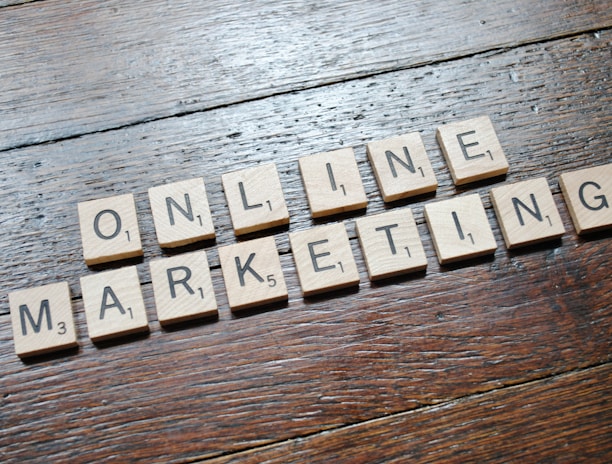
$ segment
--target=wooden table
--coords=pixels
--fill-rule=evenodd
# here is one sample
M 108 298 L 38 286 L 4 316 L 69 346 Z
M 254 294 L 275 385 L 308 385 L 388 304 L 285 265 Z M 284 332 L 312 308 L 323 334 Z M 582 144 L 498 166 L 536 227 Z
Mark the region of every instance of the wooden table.
M 612 9 L 609 1 L 551 0 L 448 1 L 254 2 L 93 2 L 0 0 L 0 184 L 4 200 L 0 209 L 2 264 L 0 271 L 0 462 L 612 462 L 612 295 L 610 231 L 578 237 L 557 182 L 561 173 L 612 162 L 610 49 Z M 276 163 L 291 216 L 290 227 L 254 235 L 275 237 L 290 295 L 287 303 L 236 315 L 229 311 L 217 248 L 236 242 L 221 185 L 221 174 L 266 162 Z M 21 361 L 14 352 L 7 293 L 63 280 L 71 286 L 79 349 Z M 94 345 L 88 337 L 78 278 L 136 263 L 149 319 L 150 335 Z M 163 329 L 157 321 L 149 270 L 150 260 L 202 248 L 208 253 L 219 310 L 218 320 L 203 320 Z M 370 283 L 353 225 L 356 218 L 407 206 L 413 209 L 428 259 L 427 272 Z M 303 299 L 287 233 L 342 221 L 346 224 L 361 277 L 359 288 Z M 83 260 L 76 203 L 123 193 L 135 194 L 145 258 L 88 269 Z M 539 177 L 547 178 L 566 229 L 562 239 L 509 252 L 506 248 L 489 197 L 491 187 Z M 481 195 L 499 247 L 493 256 L 440 267 L 423 214 L 424 204 L 471 193 Z M 149 186 L 204 176 L 218 239 L 172 252 L 157 244 L 147 193 Z M 366 211 L 312 220 L 297 164 L 301 156 L 353 146 L 369 202 Z M 435 195 L 384 204 L 366 155 L 365 143 L 415 131 L 421 134 L 440 185 Z M 455 187 L 434 134 L 439 125 L 489 114 L 511 167 L 506 178 Z

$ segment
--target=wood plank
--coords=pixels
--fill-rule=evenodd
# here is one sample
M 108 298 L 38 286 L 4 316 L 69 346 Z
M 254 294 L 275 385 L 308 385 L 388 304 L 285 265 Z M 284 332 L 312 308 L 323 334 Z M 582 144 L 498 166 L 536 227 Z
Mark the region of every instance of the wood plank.
M 369 0 L 334 2 L 316 6 L 288 1 L 259 2 L 242 9 L 225 0 L 201 2 L 175 1 L 170 8 L 164 0 L 149 1 L 144 9 L 140 3 L 48 0 L 0 10 L 0 64 L 3 86 L 0 96 L 0 150 L 129 125 L 137 122 L 200 111 L 239 102 L 464 56 L 608 27 L 612 24 L 612 13 L 607 0 L 534 2 L 527 0 L 476 1 L 471 3 L 424 0 L 417 2 L 378 1 L 375 9 Z
M 601 93 L 612 86 L 606 67 L 600 65 L 608 59 L 609 32 L 540 45 L 532 45 L 498 53 L 384 75 L 162 121 L 158 121 L 106 133 L 99 133 L 58 143 L 15 150 L 5 153 L 0 188 L 6 200 L 0 212 L 0 244 L 6 256 L 0 271 L 0 293 L 65 280 L 69 282 L 73 295 L 79 296 L 78 278 L 90 272 L 81 257 L 77 202 L 132 192 L 136 199 L 145 262 L 138 264 L 144 282 L 150 281 L 147 260 L 167 255 L 158 245 L 147 193 L 149 187 L 204 174 L 219 246 L 236 242 L 221 184 L 221 174 L 267 162 L 276 163 L 291 218 L 290 231 L 313 227 L 297 161 L 299 157 L 343 146 L 354 146 L 369 202 L 366 215 L 386 210 L 365 152 L 366 142 L 413 131 L 420 131 L 439 182 L 436 199 L 448 198 L 462 192 L 478 192 L 489 209 L 489 185 L 454 186 L 435 137 L 435 127 L 444 122 L 489 113 L 512 168 L 503 183 L 544 176 L 557 194 L 559 173 L 609 162 L 612 117 Z M 420 222 L 422 207 L 433 198 L 411 200 Z M 280 252 L 288 252 L 288 238 L 283 234 L 276 234 Z M 212 266 L 219 265 L 215 247 L 206 244 Z M 0 299 L 0 315 L 8 312 L 6 301 Z
M 570 463 L 583 462 L 610 462 L 612 458 L 612 405 L 609 400 L 611 392 L 612 365 L 608 364 L 599 367 L 539 381 L 376 420 L 239 454 L 234 454 L 205 462 L 220 464 L 225 462 L 240 463 L 278 463 L 307 462 L 311 463 L 378 462 L 384 453 L 384 462 L 540 462 Z

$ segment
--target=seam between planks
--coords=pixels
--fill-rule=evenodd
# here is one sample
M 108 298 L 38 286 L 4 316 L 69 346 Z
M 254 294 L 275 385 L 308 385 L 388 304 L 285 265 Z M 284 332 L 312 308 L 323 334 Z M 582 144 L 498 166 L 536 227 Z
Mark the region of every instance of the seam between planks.
M 444 64 L 481 56 L 492 56 L 503 53 L 516 48 L 539 44 L 547 44 L 552 42 L 575 38 L 582 36 L 599 32 L 606 32 L 612 30 L 612 24 L 605 28 L 593 28 L 562 34 L 554 35 L 544 39 L 519 41 L 510 46 L 500 46 L 452 56 L 437 60 L 426 60 L 404 66 L 356 75 L 338 79 L 332 79 L 326 82 L 311 86 L 307 85 L 296 88 L 283 90 L 245 99 L 232 101 L 226 103 L 199 109 L 182 111 L 156 117 L 142 118 L 126 124 L 111 126 L 101 129 L 89 131 L 37 142 L 18 144 L 0 149 L 0 153 L 36 146 L 63 142 L 95 134 L 99 134 L 121 130 L 147 123 L 160 121 L 227 108 L 236 105 L 246 104 L 293 93 L 323 88 L 339 84 L 368 79 L 377 76 L 419 68 L 426 66 Z M 34 0 L 37 2 L 46 0 Z

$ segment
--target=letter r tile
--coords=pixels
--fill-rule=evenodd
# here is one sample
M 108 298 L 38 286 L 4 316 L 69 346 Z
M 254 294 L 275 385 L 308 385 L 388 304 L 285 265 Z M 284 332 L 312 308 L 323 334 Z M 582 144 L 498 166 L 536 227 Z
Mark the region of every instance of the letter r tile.
M 290 242 L 303 295 L 306 297 L 329 291 L 353 286 L 359 284 L 359 275 L 344 223 L 337 223 L 295 232 L 289 234 Z
M 182 246 L 194 242 L 215 238 L 215 232 L 208 201 L 203 178 L 196 178 L 148 188 L 148 193 L 157 236 L 160 246 L 168 248 Z
M 375 215 L 362 217 L 356 220 L 356 227 L 369 275 L 371 280 L 389 277 L 409 272 L 424 270 L 427 265 L 427 260 L 412 212 L 410 208 L 402 208 Z
M 222 182 L 235 234 L 240 235 L 283 225 L 289 223 L 289 216 L 277 170 L 275 164 L 267 164 L 222 174 Z
M 84 258 L 87 265 L 92 265 L 143 255 L 140 237 L 134 198 L 132 194 L 121 195 L 77 203 Z
M 425 205 L 425 215 L 440 264 L 445 264 L 494 253 L 497 247 L 483 204 L 478 194 L 469 195 L 431 203 Z
M 559 180 L 560 185 L 576 230 L 578 234 L 587 233 L 612 228 L 612 164 L 598 166 L 561 174 Z
M 459 185 L 504 174 L 508 172 L 508 163 L 491 122 L 488 116 L 482 116 L 477 118 L 445 125 L 438 128 L 436 136 L 441 147 L 455 184 Z
M 288 293 L 274 237 L 270 236 L 221 247 L 218 249 L 220 262 L 224 279 L 230 308 L 235 311 L 287 300 Z
M 367 152 L 380 190 L 385 202 L 387 202 L 435 191 L 438 184 L 419 132 L 407 134 L 379 141 L 367 143 Z
M 136 265 L 85 276 L 80 279 L 89 336 L 95 342 L 141 332 L 147 332 L 149 328 Z
M 367 199 L 352 147 L 338 150 L 310 155 L 299 159 L 299 166 L 310 208 L 312 217 L 316 218 L 353 210 L 362 209 L 367 206 Z
M 151 261 L 150 267 L 156 307 L 159 321 L 162 325 L 180 322 L 192 319 L 217 315 L 217 305 L 210 273 L 206 252 L 203 250 Z
M 561 237 L 564 232 L 564 226 L 545 178 L 538 178 L 501 186 L 491 189 L 491 198 L 506 244 L 509 249 L 536 243 Z
M 76 333 L 74 323 L 69 286 L 65 281 L 29 289 L 14 291 L 9 294 L 9 302 L 15 348 L 16 354 L 21 358 L 38 355 L 70 348 L 77 346 Z

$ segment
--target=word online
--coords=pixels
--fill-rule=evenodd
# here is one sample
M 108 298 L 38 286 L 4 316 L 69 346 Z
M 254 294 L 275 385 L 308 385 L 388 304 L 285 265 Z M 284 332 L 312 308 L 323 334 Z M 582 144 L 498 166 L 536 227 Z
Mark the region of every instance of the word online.
M 9 293 L 9 300 L 16 354 L 22 358 L 77 346 L 69 283 L 61 282 Z M 93 342 L 149 330 L 137 269 L 131 266 L 81 277 L 80 281 L 89 336 Z M 274 236 L 267 236 L 217 248 L 230 308 L 233 312 L 289 299 Z M 150 261 L 152 284 L 159 323 L 169 324 L 218 314 L 206 251 L 202 250 Z M 356 219 L 355 224 L 369 277 L 373 280 L 426 269 L 427 261 L 411 208 L 401 208 Z M 359 284 L 359 274 L 343 222 L 289 233 L 289 240 L 304 297 Z M 537 178 L 492 188 L 489 194 L 508 249 L 561 237 L 565 230 L 546 178 Z M 424 205 L 424 214 L 440 264 L 492 254 L 497 246 L 479 194 L 469 194 Z M 78 203 L 78 211 L 85 263 L 92 265 L 143 255 L 134 199 L 132 193 Z M 157 237 L 161 247 L 172 248 L 216 237 L 203 178 L 197 178 L 149 188 L 148 192 Z M 275 164 L 269 164 L 222 174 L 222 183 L 236 236 L 289 224 L 289 215 Z M 352 147 L 303 157 L 297 160 L 313 219 L 367 207 L 367 199 Z M 459 185 L 508 173 L 508 163 L 489 118 L 485 116 L 441 126 L 436 135 L 455 184 Z M 385 202 L 436 191 L 438 183 L 418 132 L 367 144 L 367 153 Z M 612 163 L 562 174 L 558 180 L 578 234 L 612 227 Z

